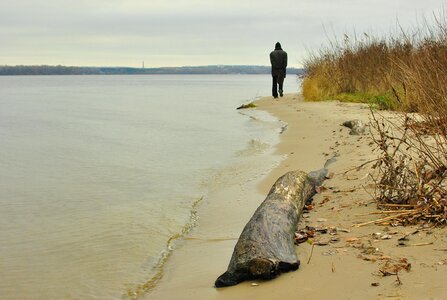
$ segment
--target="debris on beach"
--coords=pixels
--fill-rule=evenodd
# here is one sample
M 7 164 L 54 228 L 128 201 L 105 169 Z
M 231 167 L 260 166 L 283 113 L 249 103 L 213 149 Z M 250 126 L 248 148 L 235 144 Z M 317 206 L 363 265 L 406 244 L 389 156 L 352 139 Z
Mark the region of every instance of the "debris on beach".
M 447 225 L 447 136 L 438 132 L 420 131 L 418 124 L 425 121 L 418 121 L 413 117 L 407 115 L 402 119 L 391 121 L 384 118 L 379 119 L 372 111 L 371 126 L 374 132 L 372 136 L 377 148 L 378 158 L 373 167 L 376 171 L 374 178 L 376 183 L 375 196 L 382 214 L 387 216 L 354 226 L 359 227 L 372 224 L 398 226 L 399 225 L 424 224 Z
M 315 237 L 316 232 L 315 228 L 310 226 L 306 226 L 306 227 L 295 232 L 295 244 L 297 245 L 305 242 Z
M 317 186 L 315 189 L 317 193 L 321 193 L 327 190 L 327 188 L 323 186 Z
M 348 237 L 347 239 L 346 237 L 346 242 L 351 243 L 359 241 L 359 238 L 355 237 Z
M 304 228 L 298 230 L 295 234 L 295 244 L 297 245 L 303 243 L 307 241 L 314 245 L 321 246 L 326 246 L 330 244 L 338 243 L 340 241 L 340 237 L 338 235 L 338 231 L 345 232 L 350 232 L 345 229 L 339 229 L 335 227 L 330 227 L 322 225 L 317 226 L 307 226 Z M 330 236 L 324 236 L 328 234 Z
M 400 271 L 404 270 L 408 272 L 411 270 L 411 265 L 406 258 L 397 258 L 399 259 L 394 259 L 386 260 L 385 263 L 380 266 L 379 271 L 382 275 L 383 276 L 397 275 Z
M 319 204 L 320 208 L 322 206 L 326 203 L 330 201 L 330 198 L 328 197 L 324 197 L 323 199 Z
M 255 102 L 249 102 L 251 103 L 243 104 L 237 108 L 237 110 L 251 108 L 256 108 L 256 104 L 253 103 Z

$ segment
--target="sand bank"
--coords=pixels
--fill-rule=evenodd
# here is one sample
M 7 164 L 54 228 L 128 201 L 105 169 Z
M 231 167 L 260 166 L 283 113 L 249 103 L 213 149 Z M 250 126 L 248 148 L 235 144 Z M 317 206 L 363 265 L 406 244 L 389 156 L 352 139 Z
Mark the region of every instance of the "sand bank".
M 358 228 L 351 226 L 357 223 L 378 219 L 377 215 L 371 214 L 377 209 L 370 195 L 373 187 L 368 175 L 372 170 L 368 167 L 356 170 L 357 166 L 374 158 L 373 147 L 369 136 L 349 136 L 349 129 L 341 126 L 344 121 L 354 119 L 368 120 L 370 110 L 364 105 L 333 102 L 305 103 L 298 95 L 287 95 L 278 101 L 269 97 L 258 101 L 258 109 L 265 110 L 288 124 L 277 150 L 277 155 L 288 155 L 286 159 L 267 175 L 243 184 L 236 184 L 223 191 L 216 189 L 213 193 L 211 202 L 204 202 L 199 209 L 199 225 L 173 254 L 166 266 L 164 275 L 156 287 L 143 298 L 150 299 L 372 299 L 443 299 L 447 293 L 443 280 L 447 275 L 447 245 L 446 230 L 426 229 L 410 235 L 409 246 L 398 246 L 398 239 L 405 234 L 416 231 L 415 227 L 388 227 L 370 225 Z M 276 179 L 288 171 L 296 169 L 310 171 L 321 168 L 327 159 L 336 155 L 338 160 L 329 167 L 333 177 L 325 182 L 326 189 L 314 197 L 315 208 L 303 217 L 302 225 L 335 227 L 339 229 L 336 235 L 322 234 L 315 239 L 322 240 L 333 240 L 324 246 L 312 246 L 307 243 L 300 244 L 296 249 L 301 262 L 300 270 L 282 275 L 269 282 L 260 281 L 246 282 L 233 287 L 218 289 L 213 288 L 214 280 L 226 270 L 236 241 L 241 231 Z M 386 261 L 395 262 L 403 258 L 411 264 L 410 271 L 399 271 L 399 276 L 381 276 L 379 270 Z

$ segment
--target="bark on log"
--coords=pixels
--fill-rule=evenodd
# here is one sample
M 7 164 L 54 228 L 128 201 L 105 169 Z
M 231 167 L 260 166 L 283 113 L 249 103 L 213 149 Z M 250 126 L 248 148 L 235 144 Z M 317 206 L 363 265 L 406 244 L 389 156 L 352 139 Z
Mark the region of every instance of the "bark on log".
M 308 174 L 301 171 L 291 171 L 279 178 L 272 187 L 266 198 L 258 208 L 243 230 L 235 247 L 230 263 L 226 272 L 217 278 L 214 286 L 221 287 L 235 285 L 243 281 L 251 279 L 272 279 L 281 273 L 298 269 L 300 262 L 295 253 L 294 236 L 304 205 L 315 193 L 315 187 L 321 184 L 329 171 L 325 168 Z

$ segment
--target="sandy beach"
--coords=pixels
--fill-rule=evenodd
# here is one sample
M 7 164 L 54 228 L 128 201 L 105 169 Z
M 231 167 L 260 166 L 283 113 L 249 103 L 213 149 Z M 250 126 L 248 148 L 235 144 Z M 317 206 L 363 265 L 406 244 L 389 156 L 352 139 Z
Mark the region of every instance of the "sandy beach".
M 198 225 L 173 253 L 166 264 L 163 276 L 155 288 L 144 294 L 143 299 L 373 299 L 445 299 L 447 292 L 443 279 L 447 277 L 447 230 L 432 228 L 378 226 L 373 224 L 357 227 L 353 225 L 378 219 L 382 215 L 375 214 L 377 207 L 371 196 L 374 187 L 369 176 L 372 172 L 371 165 L 358 169 L 357 167 L 375 158 L 374 146 L 369 135 L 350 135 L 348 128 L 341 126 L 344 121 L 358 119 L 368 122 L 370 112 L 366 105 L 334 102 L 304 102 L 300 95 L 289 94 L 278 100 L 268 97 L 257 101 L 257 109 L 266 111 L 288 124 L 282 135 L 275 154 L 288 157 L 269 173 L 244 183 L 235 183 L 225 190 L 215 189 L 209 197 L 213 201 L 203 201 L 198 210 L 199 220 Z M 324 182 L 324 188 L 314 198 L 314 209 L 303 215 L 300 228 L 308 226 L 334 228 L 332 233 L 317 234 L 314 240 L 321 242 L 322 246 L 313 246 L 307 242 L 295 247 L 302 266 L 297 271 L 284 274 L 271 281 L 248 281 L 232 287 L 219 289 L 213 287 L 215 279 L 226 270 L 237 239 L 244 226 L 277 178 L 291 170 L 302 170 L 307 172 L 322 168 L 326 160 L 336 155 L 336 161 L 328 167 L 332 177 Z M 396 275 L 384 276 L 379 270 L 386 264 L 393 265 L 400 264 L 406 266 Z M 398 245 L 398 239 L 408 235 L 404 246 Z

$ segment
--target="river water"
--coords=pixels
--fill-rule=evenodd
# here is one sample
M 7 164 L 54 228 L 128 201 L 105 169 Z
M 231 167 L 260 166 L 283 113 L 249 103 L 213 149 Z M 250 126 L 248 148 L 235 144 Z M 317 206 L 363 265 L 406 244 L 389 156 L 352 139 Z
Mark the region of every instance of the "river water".
M 235 111 L 235 107 L 270 93 L 270 75 L 148 75 L 142 76 L 30 76 L 0 77 L 0 279 L 0 299 L 118 299 L 155 276 L 170 251 L 175 251 L 172 239 L 180 239 L 199 221 L 194 209 L 206 200 L 207 191 L 230 165 L 246 168 L 248 164 L 238 164 L 247 156 L 260 158 L 250 166 L 264 172 L 275 164 L 275 160 L 265 160 L 278 142 L 282 124 L 266 113 L 254 110 Z M 285 84 L 290 89 L 297 89 L 296 78 L 290 75 Z

